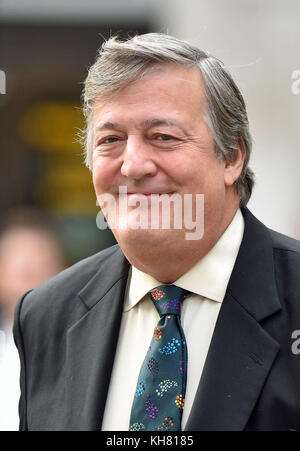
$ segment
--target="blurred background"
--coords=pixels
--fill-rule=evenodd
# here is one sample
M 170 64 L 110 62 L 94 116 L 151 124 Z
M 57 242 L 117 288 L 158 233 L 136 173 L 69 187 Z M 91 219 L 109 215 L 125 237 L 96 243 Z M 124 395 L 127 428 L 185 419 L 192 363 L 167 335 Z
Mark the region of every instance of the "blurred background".
M 268 226 L 300 240 L 300 183 L 299 179 L 300 157 L 299 147 L 300 137 L 300 70 L 300 0 L 190 0 L 186 2 L 179 0 L 65 0 L 42 1 L 38 0 L 0 0 L 0 103 L 0 228 L 0 329 L 7 331 L 4 340 L 0 336 L 0 430 L 17 429 L 17 379 L 10 376 L 17 373 L 18 365 L 11 341 L 11 316 L 16 298 L 65 267 L 114 243 L 114 239 L 109 230 L 101 231 L 96 228 L 96 217 L 98 210 L 89 172 L 83 165 L 82 150 L 76 140 L 77 133 L 84 123 L 79 104 L 82 84 L 103 40 L 116 33 L 123 36 L 152 32 L 164 32 L 190 41 L 222 60 L 232 73 L 245 98 L 254 142 L 251 166 L 256 174 L 256 186 L 248 207 Z

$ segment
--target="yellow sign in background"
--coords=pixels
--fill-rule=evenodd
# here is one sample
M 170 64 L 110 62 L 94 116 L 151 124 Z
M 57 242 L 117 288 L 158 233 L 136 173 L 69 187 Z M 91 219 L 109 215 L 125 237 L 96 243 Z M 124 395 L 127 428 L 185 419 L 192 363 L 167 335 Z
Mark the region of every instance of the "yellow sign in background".
M 37 190 L 39 203 L 53 212 L 67 214 L 95 214 L 97 210 L 96 205 L 96 200 L 92 184 L 90 171 L 83 165 L 83 151 L 77 137 L 84 124 L 84 120 L 79 104 L 63 101 L 44 100 L 34 104 L 25 112 L 20 124 L 20 134 L 27 145 L 41 153 L 42 165 L 44 164 L 45 169 L 39 181 Z

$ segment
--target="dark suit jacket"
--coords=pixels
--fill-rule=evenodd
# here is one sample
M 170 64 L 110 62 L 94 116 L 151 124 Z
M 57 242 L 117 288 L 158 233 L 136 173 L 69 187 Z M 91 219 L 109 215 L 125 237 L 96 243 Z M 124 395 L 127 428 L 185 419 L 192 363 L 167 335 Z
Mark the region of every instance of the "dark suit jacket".
M 243 213 L 245 220 L 245 233 L 218 318 L 204 369 L 187 425 L 185 430 L 300 430 L 300 356 L 292 351 L 292 332 L 300 329 L 300 243 L 268 229 L 246 209 Z M 27 294 L 19 300 L 15 315 L 14 334 L 21 360 L 21 385 L 20 414 L 22 430 L 100 430 L 119 332 L 123 301 L 129 266 L 120 248 L 116 245 L 76 264 Z

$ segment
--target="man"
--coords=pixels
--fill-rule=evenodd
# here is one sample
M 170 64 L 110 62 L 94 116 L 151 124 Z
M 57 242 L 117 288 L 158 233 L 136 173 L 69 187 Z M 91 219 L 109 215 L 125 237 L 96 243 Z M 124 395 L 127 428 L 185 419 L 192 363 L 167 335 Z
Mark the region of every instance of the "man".
M 87 123 L 85 138 L 87 164 L 92 171 L 96 194 L 108 222 L 112 227 L 118 244 L 75 265 L 24 296 L 16 308 L 14 333 L 21 360 L 21 393 L 20 408 L 21 430 L 151 430 L 151 423 L 158 430 L 263 430 L 298 429 L 300 425 L 300 362 L 292 338 L 300 323 L 300 246 L 298 242 L 265 228 L 246 208 L 253 184 L 253 175 L 248 166 L 251 144 L 244 101 L 233 80 L 219 61 L 189 44 L 166 35 L 146 34 L 121 42 L 113 38 L 104 44 L 85 82 L 84 107 Z M 145 356 L 151 373 L 158 372 L 164 356 L 149 357 L 167 330 L 168 323 L 182 334 L 157 351 L 169 355 L 187 347 L 188 357 L 180 360 L 183 392 L 175 397 L 175 404 L 181 412 L 177 427 L 173 416 L 169 416 L 161 398 L 180 383 L 166 378 L 156 391 L 156 398 L 142 398 L 143 422 L 134 421 L 138 398 L 146 395 L 148 380 L 141 378 Z M 155 303 L 170 286 L 182 293 L 181 314 L 159 314 Z M 165 208 L 152 209 L 152 201 L 166 197 L 183 201 L 185 209 Z M 186 233 L 192 229 L 185 220 L 188 213 L 195 220 L 195 228 L 203 220 L 203 232 L 195 239 Z M 199 194 L 204 200 L 203 216 L 199 214 Z M 161 426 L 157 426 L 161 408 L 165 416 Z M 178 217 L 184 220 L 181 227 L 173 226 Z M 166 214 L 170 220 L 170 227 L 163 227 Z M 155 327 L 161 315 L 163 327 Z

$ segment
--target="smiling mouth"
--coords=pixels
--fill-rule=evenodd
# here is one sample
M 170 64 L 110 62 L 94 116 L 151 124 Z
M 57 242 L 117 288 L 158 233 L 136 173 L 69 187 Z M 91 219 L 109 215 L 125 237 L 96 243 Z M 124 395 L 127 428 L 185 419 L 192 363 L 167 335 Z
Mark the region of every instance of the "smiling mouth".
M 152 196 L 156 196 L 155 197 L 163 195 L 171 195 L 175 193 L 177 191 L 171 190 L 167 190 L 163 188 L 161 191 L 158 191 L 157 188 L 152 191 L 150 188 L 150 190 L 142 189 L 128 189 L 126 185 L 124 186 L 119 186 L 117 190 L 116 188 L 112 193 L 116 196 L 124 197 L 122 196 L 133 196 L 135 195 L 140 197 L 144 196 L 148 198 Z
M 161 193 L 161 192 L 159 193 L 155 192 L 157 193 L 149 192 L 128 192 L 127 195 L 143 195 L 148 196 L 155 195 L 170 194 L 169 192 L 165 193 Z

